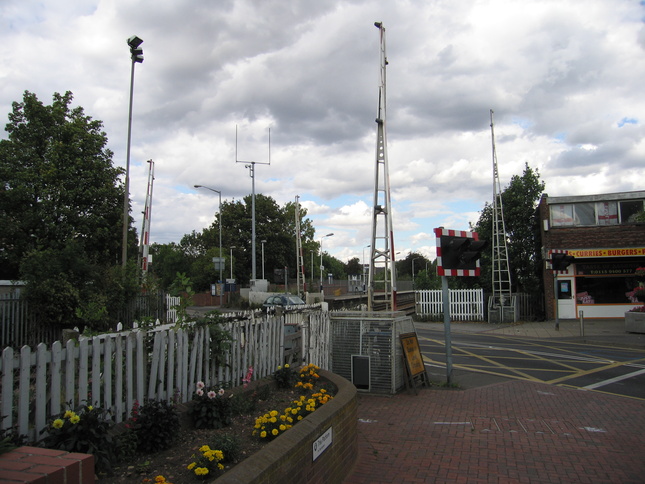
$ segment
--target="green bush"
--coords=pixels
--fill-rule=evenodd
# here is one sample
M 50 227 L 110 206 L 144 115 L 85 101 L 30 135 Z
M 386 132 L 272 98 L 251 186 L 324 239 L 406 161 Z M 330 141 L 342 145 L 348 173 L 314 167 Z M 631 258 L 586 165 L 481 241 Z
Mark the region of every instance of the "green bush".
M 197 382 L 197 389 L 192 404 L 188 412 L 196 429 L 219 429 L 231 424 L 232 418 L 232 412 L 230 399 L 224 396 L 224 389 L 216 390 L 204 390 L 204 382 Z
M 273 376 L 277 384 L 278 388 L 282 388 L 284 389 L 293 387 L 296 381 L 296 373 L 287 363 L 284 367 L 278 366 L 278 369 L 274 372 Z
M 128 423 L 129 427 L 134 431 L 137 437 L 137 450 L 147 453 L 152 453 L 165 450 L 171 447 L 180 427 L 179 415 L 174 405 L 165 400 L 146 400 L 143 405 L 139 405 L 136 401 L 131 413 L 131 417 Z
M 109 412 L 103 409 L 94 407 L 90 405 L 86 405 L 73 410 L 68 410 L 58 416 L 41 431 L 47 435 L 39 442 L 39 446 L 51 449 L 63 450 L 69 452 L 88 453 L 94 455 L 96 472 L 112 474 L 112 464 L 116 459 L 116 444 L 110 432 L 115 423 L 108 416 Z

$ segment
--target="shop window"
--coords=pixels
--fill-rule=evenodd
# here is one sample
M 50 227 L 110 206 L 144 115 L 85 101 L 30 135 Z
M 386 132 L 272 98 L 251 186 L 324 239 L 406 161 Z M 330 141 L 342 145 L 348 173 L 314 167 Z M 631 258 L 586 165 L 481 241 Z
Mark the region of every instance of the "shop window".
M 637 200 L 633 201 L 620 201 L 620 217 L 621 223 L 625 223 L 634 222 L 633 218 L 639 213 L 643 211 L 643 200 Z
M 576 299 L 579 304 L 628 304 L 632 303 L 633 289 L 637 283 L 633 276 L 623 277 L 576 277 Z
M 598 225 L 613 225 L 618 223 L 618 217 L 617 202 L 613 201 L 608 201 L 604 202 L 596 202 L 596 209 L 598 221 Z
M 574 205 L 575 215 L 575 225 L 596 225 L 595 203 L 579 203 Z
M 551 217 L 551 222 L 552 226 L 556 227 L 561 226 L 571 226 L 574 224 L 573 211 L 573 204 L 563 204 L 561 205 L 550 205 Z

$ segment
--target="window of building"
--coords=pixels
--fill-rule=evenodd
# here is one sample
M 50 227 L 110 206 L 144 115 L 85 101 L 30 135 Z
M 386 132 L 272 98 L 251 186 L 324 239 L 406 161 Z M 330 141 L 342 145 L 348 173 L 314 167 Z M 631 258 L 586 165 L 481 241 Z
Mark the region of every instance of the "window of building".
M 573 225 L 573 204 L 563 204 L 559 205 L 550 205 L 551 218 L 551 222 L 552 226 L 569 226 Z
M 620 201 L 620 213 L 621 223 L 625 223 L 632 222 L 635 215 L 643 211 L 643 200 L 636 200 L 634 201 Z
M 575 219 L 575 225 L 596 225 L 595 203 L 579 203 L 574 205 Z
M 613 201 L 607 201 L 603 202 L 596 202 L 596 209 L 598 216 L 598 225 L 612 225 L 618 223 L 618 217 L 617 202 Z

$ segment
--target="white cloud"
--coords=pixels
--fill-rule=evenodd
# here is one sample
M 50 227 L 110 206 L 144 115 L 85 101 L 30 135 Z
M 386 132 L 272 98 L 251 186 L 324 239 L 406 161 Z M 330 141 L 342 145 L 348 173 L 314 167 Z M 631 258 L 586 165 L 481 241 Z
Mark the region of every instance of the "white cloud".
M 371 237 L 371 207 L 373 203 L 378 75 L 378 33 L 372 22 L 382 20 L 387 30 L 388 77 L 387 132 L 396 246 L 433 253 L 432 229 L 437 226 L 466 229 L 492 195 L 492 162 L 489 110 L 495 110 L 495 135 L 500 178 L 504 186 L 528 164 L 538 169 L 550 196 L 639 190 L 645 151 L 645 103 L 641 87 L 645 72 L 645 6 L 631 0 L 550 0 L 484 0 L 477 2 L 379 2 L 375 0 L 353 0 L 311 3 L 292 0 L 206 2 L 134 0 L 59 1 L 5 0 L 0 5 L 0 112 L 8 113 L 27 89 L 49 104 L 53 93 L 71 90 L 88 115 L 103 120 L 116 165 L 124 167 L 131 64 L 126 39 L 134 33 L 142 37 L 145 61 L 135 66 L 132 136 L 131 191 L 138 228 L 146 190 L 148 158 L 157 162 L 151 237 L 156 242 L 178 241 L 182 235 L 209 225 L 217 208 L 215 194 L 193 191 L 194 183 L 221 189 L 224 199 L 241 198 L 252 191 L 248 170 L 235 161 L 235 124 L 240 127 L 239 153 L 258 162 L 267 156 L 267 132 L 271 128 L 271 165 L 256 164 L 256 192 L 271 196 L 282 204 L 299 195 L 319 234 L 334 232 L 324 249 L 344 259 L 361 256 Z

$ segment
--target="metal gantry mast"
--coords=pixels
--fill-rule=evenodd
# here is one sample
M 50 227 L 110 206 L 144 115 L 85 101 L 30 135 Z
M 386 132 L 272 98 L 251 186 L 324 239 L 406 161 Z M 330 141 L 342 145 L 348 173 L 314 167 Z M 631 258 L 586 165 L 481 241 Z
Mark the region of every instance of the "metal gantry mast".
M 154 160 L 148 160 L 149 166 L 149 172 L 147 190 L 143 215 L 143 219 L 140 244 L 139 257 L 139 266 L 142 272 L 142 277 L 144 281 L 148 271 L 149 259 L 149 240 L 152 200 L 154 176 Z
M 394 244 L 387 149 L 386 126 L 386 67 L 388 63 L 386 53 L 385 28 L 381 22 L 375 22 L 375 26 L 379 29 L 380 39 L 380 77 L 377 118 L 376 162 L 375 171 L 374 198 L 372 220 L 371 252 L 369 263 L 368 310 L 374 310 L 376 294 L 379 293 L 383 295 L 387 310 L 396 311 L 396 278 Z M 378 274 L 379 280 L 375 280 Z M 383 274 L 383 279 L 379 278 Z
M 492 145 L 493 179 L 493 212 L 492 235 L 492 289 L 493 293 L 489 300 L 489 323 L 501 323 L 511 320 L 515 320 L 515 313 L 512 295 L 506 230 L 504 220 L 502 197 L 502 193 L 499 176 L 494 131 L 493 110 L 490 109 L 490 122 Z
M 299 196 L 296 194 L 295 201 L 295 219 L 296 241 L 297 272 L 297 290 L 298 294 L 303 296 L 306 292 L 306 284 L 301 236 L 300 211 Z

